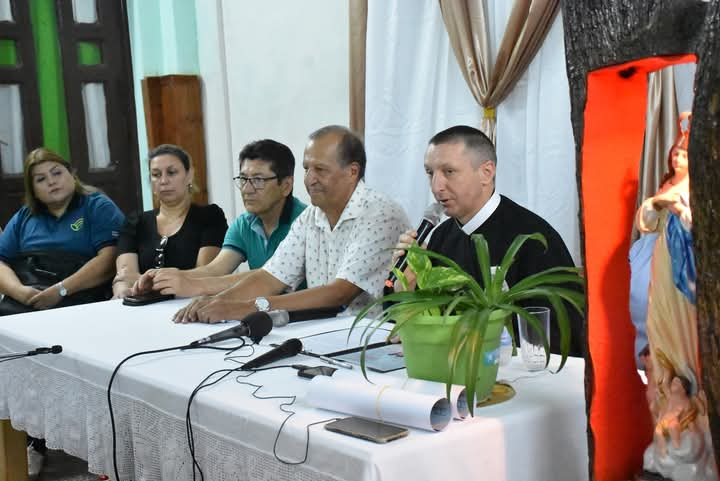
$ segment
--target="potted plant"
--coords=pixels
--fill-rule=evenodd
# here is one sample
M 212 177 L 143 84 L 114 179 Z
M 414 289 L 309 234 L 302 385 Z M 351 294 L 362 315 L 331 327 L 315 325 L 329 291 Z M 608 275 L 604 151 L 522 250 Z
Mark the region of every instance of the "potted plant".
M 482 279 L 482 286 L 451 259 L 413 244 L 408 250 L 407 258 L 409 267 L 417 274 L 416 290 L 396 292 L 385 296 L 363 309 L 353 322 L 352 329 L 356 328 L 372 309 L 379 304 L 390 303 L 377 318 L 365 325 L 361 338 L 365 346 L 377 328 L 392 319 L 395 323 L 389 336 L 400 335 L 409 376 L 444 382 L 448 384 L 448 396 L 452 384 L 466 385 L 471 412 L 476 400 L 481 401 L 489 396 L 497 374 L 499 344 L 503 326 L 507 327 L 514 341 L 512 315 L 516 314 L 527 320 L 530 326 L 542 335 L 546 356 L 546 366 L 550 358 L 548 340 L 536 319 L 520 305 L 535 301 L 546 301 L 552 306 L 560 333 L 560 346 L 562 358 L 559 369 L 565 365 L 570 344 L 570 328 L 565 301 L 581 313 L 584 306 L 584 295 L 580 292 L 564 287 L 569 283 L 583 284 L 577 267 L 556 267 L 528 276 L 509 288 L 504 288 L 505 277 L 522 245 L 528 240 L 539 241 L 547 248 L 547 242 L 540 233 L 516 236 L 506 252 L 500 265 L 491 270 L 488 243 L 482 235 L 472 235 Z M 408 282 L 403 273 L 395 269 L 396 276 L 407 290 Z M 365 374 L 364 351 L 361 357 L 361 367 Z M 444 265 L 433 265 L 431 258 Z

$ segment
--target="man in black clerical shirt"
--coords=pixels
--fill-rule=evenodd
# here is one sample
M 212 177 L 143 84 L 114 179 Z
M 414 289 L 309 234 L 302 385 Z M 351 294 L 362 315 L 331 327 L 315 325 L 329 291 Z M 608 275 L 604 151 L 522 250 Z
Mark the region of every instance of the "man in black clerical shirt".
M 538 215 L 495 191 L 496 157 L 495 149 L 489 138 L 479 130 L 468 126 L 455 126 L 438 133 L 429 142 L 425 157 L 424 165 L 434 197 L 443 207 L 449 218 L 438 226 L 433 233 L 427 248 L 451 258 L 482 284 L 471 234 L 482 234 L 488 242 L 491 265 L 496 266 L 500 264 L 504 254 L 517 235 L 539 233 L 545 236 L 548 246 L 547 251 L 541 243 L 531 240 L 526 242 L 518 253 L 506 277 L 509 286 L 530 275 L 552 267 L 561 266 L 575 266 L 563 240 L 553 227 Z M 570 317 L 572 338 L 570 355 L 583 356 L 585 339 L 581 316 L 571 307 L 567 307 Z M 396 254 L 401 254 L 417 236 L 416 232 L 409 231 L 400 236 Z M 553 324 L 550 337 L 551 349 L 559 353 L 559 333 Z M 414 284 L 414 276 L 411 272 L 409 280 Z

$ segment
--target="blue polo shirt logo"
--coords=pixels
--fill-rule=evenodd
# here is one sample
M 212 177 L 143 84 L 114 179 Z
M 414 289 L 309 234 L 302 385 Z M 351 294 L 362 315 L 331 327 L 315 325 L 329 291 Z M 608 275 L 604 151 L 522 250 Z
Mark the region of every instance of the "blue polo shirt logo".
M 85 218 L 81 217 L 80 218 L 70 225 L 71 229 L 76 232 L 80 231 L 84 223 L 84 219 Z

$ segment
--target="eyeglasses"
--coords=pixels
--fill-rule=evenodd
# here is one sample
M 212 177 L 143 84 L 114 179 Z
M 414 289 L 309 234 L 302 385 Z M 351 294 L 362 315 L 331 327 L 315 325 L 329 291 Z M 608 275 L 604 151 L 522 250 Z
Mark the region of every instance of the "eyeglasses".
M 255 190 L 262 190 L 265 186 L 265 182 L 269 180 L 277 179 L 279 177 L 277 175 L 269 177 L 247 177 L 242 175 L 232 178 L 238 188 L 241 189 L 249 182 Z
M 158 247 L 156 247 L 155 268 L 160 268 L 164 267 L 164 261 L 165 263 L 164 255 L 164 251 L 166 246 L 168 242 L 168 236 L 162 236 L 159 243 Z

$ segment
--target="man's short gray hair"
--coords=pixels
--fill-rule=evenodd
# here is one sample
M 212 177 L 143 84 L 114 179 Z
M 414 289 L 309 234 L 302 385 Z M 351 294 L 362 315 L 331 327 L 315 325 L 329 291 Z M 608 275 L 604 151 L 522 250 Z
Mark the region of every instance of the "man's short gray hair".
M 337 148 L 338 158 L 338 163 L 343 167 L 349 166 L 353 161 L 359 164 L 359 179 L 363 180 L 366 166 L 366 154 L 363 143 L 359 136 L 349 128 L 338 125 L 330 125 L 321 128 L 313 132 L 309 136 L 309 140 L 316 140 L 330 134 L 334 134 L 340 136 L 341 140 Z

